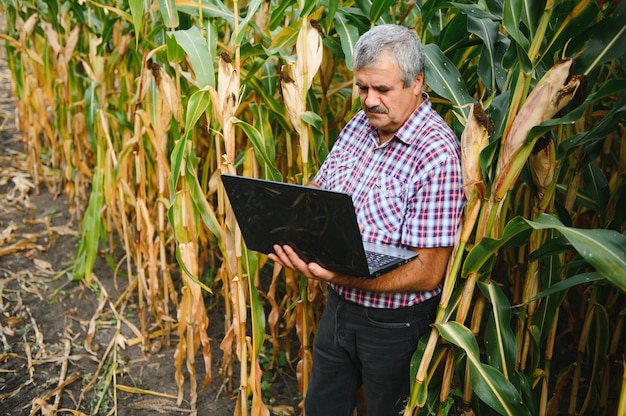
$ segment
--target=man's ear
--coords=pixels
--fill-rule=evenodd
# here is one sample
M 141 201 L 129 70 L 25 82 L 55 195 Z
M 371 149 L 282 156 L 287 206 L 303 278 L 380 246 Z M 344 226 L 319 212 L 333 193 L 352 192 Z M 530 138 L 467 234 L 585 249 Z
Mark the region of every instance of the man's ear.
M 422 71 L 415 79 L 413 83 L 413 93 L 417 96 L 421 96 L 423 85 L 424 78 L 424 74 Z

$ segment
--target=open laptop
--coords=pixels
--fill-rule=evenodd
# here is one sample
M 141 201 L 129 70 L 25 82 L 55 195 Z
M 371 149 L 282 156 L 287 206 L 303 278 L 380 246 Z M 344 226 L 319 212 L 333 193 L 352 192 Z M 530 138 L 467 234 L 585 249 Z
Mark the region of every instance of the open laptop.
M 414 259 L 418 255 L 415 251 L 388 246 L 363 242 L 357 222 L 352 199 L 349 194 L 298 185 L 283 183 L 232 175 L 222 174 L 221 177 L 247 247 L 252 250 L 267 254 L 273 252 L 273 244 L 290 245 L 306 262 L 315 262 L 328 269 L 350 275 L 366 277 L 376 277 Z

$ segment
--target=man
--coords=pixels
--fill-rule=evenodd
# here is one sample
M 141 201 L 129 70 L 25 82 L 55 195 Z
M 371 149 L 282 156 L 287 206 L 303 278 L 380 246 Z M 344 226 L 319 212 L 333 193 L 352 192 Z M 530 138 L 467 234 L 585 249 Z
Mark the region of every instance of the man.
M 374 279 L 361 278 L 339 274 L 314 263 L 306 263 L 288 246 L 275 246 L 271 259 L 312 279 L 328 282 L 328 299 L 315 337 L 312 375 L 305 401 L 306 416 L 351 416 L 356 405 L 357 390 L 363 385 L 368 414 L 372 416 L 397 415 L 403 411 L 410 388 L 409 366 L 419 339 L 433 321 L 442 279 L 454 244 L 463 202 L 459 144 L 455 135 L 431 106 L 428 95 L 422 92 L 424 77 L 424 56 L 419 37 L 407 28 L 395 25 L 381 25 L 373 28 L 362 36 L 355 46 L 353 68 L 362 108 L 344 128 L 315 178 L 313 186 L 351 193 L 364 241 L 408 247 L 418 252 L 417 259 Z

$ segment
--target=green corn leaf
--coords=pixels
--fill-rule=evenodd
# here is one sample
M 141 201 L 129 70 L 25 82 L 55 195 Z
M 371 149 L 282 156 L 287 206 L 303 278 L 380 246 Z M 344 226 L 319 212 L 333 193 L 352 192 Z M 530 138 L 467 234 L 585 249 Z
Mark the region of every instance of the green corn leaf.
M 210 96 L 208 90 L 198 90 L 190 98 L 187 104 L 187 108 L 185 114 L 185 131 L 183 137 L 176 142 L 170 156 L 171 170 L 168 181 L 171 194 L 174 198 L 178 180 L 183 173 L 185 161 L 188 157 L 188 153 L 190 149 L 190 144 L 188 138 L 199 119 L 207 110 L 210 103 Z
M 610 194 L 609 183 L 603 171 L 594 163 L 588 163 L 582 169 L 585 187 L 585 191 L 589 196 L 594 205 L 594 210 L 604 217 L 606 212 L 606 209 L 609 204 Z
M 131 13 L 133 19 L 133 23 L 135 34 L 135 42 L 137 46 L 139 44 L 139 40 L 143 30 L 142 27 L 143 22 L 144 6 L 144 0 L 129 0 L 129 4 Z
M 215 213 L 208 203 L 195 171 L 188 163 L 187 165 L 185 179 L 193 201 L 196 211 L 200 216 L 204 223 L 217 240 L 218 246 L 223 249 L 223 232 Z
M 179 30 L 168 33 L 174 36 L 177 42 L 186 52 L 191 62 L 200 88 L 204 88 L 208 86 L 215 87 L 215 73 L 213 65 L 214 60 L 207 46 L 206 40 L 202 37 L 197 26 L 193 26 L 186 30 Z
M 224 2 L 218 1 L 205 2 L 200 3 L 202 14 L 204 18 L 215 18 L 218 20 L 222 20 L 234 27 L 234 14 L 229 8 L 225 6 Z M 198 2 L 186 2 L 181 4 L 177 4 L 177 11 L 188 14 L 196 19 L 199 15 Z
M 158 0 L 159 6 L 160 11 L 166 27 L 169 29 L 176 29 L 179 25 L 179 19 L 176 4 L 174 0 Z
M 429 384 L 427 375 L 426 379 L 421 383 L 417 383 L 415 380 L 421 362 L 423 358 L 430 334 L 428 331 L 420 340 L 416 350 L 411 358 L 410 369 L 410 378 L 413 382 L 411 387 L 411 391 L 407 407 L 412 409 L 417 405 L 424 407 L 428 397 L 428 388 Z M 452 347 L 448 344 L 438 343 L 432 356 L 431 363 L 436 362 L 442 359 L 444 355 L 448 353 Z M 431 367 L 430 372 L 436 371 Z
M 527 239 L 531 228 L 538 229 L 556 229 L 569 241 L 582 257 L 607 279 L 621 290 L 626 292 L 626 237 L 616 231 L 599 229 L 578 229 L 565 226 L 553 216 L 543 214 L 534 221 L 528 220 L 518 216 L 507 223 L 501 239 L 497 240 L 486 238 L 482 240 L 470 251 L 463 266 L 463 276 L 473 272 L 478 273 L 485 264 L 489 262 L 500 248 L 507 244 L 519 243 Z
M 272 9 L 268 26 L 271 31 L 275 30 L 279 27 L 284 24 L 286 14 L 286 10 L 297 0 L 287 0 L 283 1 L 277 2 L 276 7 L 272 7 Z
M 359 33 L 357 28 L 349 23 L 342 13 L 337 13 L 335 16 L 335 28 L 340 38 L 342 49 L 344 54 L 346 67 L 350 70 L 352 70 L 352 62 L 354 47 L 359 37 Z
M 470 330 L 457 322 L 451 321 L 443 324 L 435 324 L 441 335 L 445 340 L 456 345 L 465 351 L 470 370 L 472 389 L 481 400 L 502 415 L 519 416 L 531 415 L 528 409 L 521 401 L 520 394 L 509 380 L 508 380 L 495 368 L 480 362 L 480 354 L 477 342 Z
M 266 319 L 265 314 L 258 290 L 254 285 L 254 279 L 248 277 L 248 282 L 250 298 L 252 329 L 253 349 L 253 353 L 255 357 L 258 356 L 263 347 L 265 336 Z M 256 258 L 256 254 L 246 249 L 246 258 L 249 260 Z M 253 275 L 252 271 L 248 269 L 249 276 Z
M 475 19 L 486 19 L 494 21 L 500 20 L 498 16 L 489 11 L 487 11 L 482 8 L 477 4 L 468 4 L 453 2 L 451 2 L 450 5 L 460 10 L 464 14 Z
M 239 31 L 236 36 L 234 40 L 234 45 L 239 45 L 243 42 L 244 37 L 249 36 L 245 29 L 253 18 L 261 4 L 262 4 L 263 0 L 254 0 L 248 3 L 248 8 L 246 16 L 239 24 Z
M 96 143 L 95 122 L 97 115 L 99 104 L 96 89 L 99 84 L 96 82 L 91 82 L 89 86 L 85 92 L 85 99 L 86 103 L 85 110 L 85 117 L 88 140 L 92 149 L 92 151 L 96 152 Z
M 524 2 L 516 0 L 505 0 L 503 8 L 503 25 L 510 37 L 527 53 L 530 47 L 530 43 L 528 39 L 520 29 L 520 25 L 523 20 L 522 13 L 524 9 Z
M 372 7 L 372 3 L 376 3 L 376 1 L 368 0 L 355 0 L 355 4 L 357 8 L 361 11 L 364 16 L 369 16 L 371 15 L 370 11 Z
M 490 91 L 495 91 L 496 87 L 496 81 L 495 77 L 496 71 L 496 45 L 498 37 L 499 23 L 493 20 L 485 18 L 478 18 L 468 15 L 467 30 L 480 38 L 483 42 L 481 55 L 481 63 L 479 66 L 479 71 L 484 74 L 483 78 L 483 82 L 489 87 Z
M 593 266 L 612 283 L 620 289 L 626 292 L 626 236 L 612 230 L 594 229 L 582 229 L 567 227 L 551 215 L 543 214 L 534 221 L 525 221 L 531 226 L 536 229 L 548 229 L 552 228 L 557 230 L 566 237 L 578 252 L 587 262 Z
M 209 92 L 205 89 L 194 92 L 188 102 L 185 117 L 185 130 L 184 137 L 188 138 L 194 127 L 197 123 L 201 116 L 205 114 L 211 101 Z
M 539 340 L 536 345 L 543 345 L 550 332 L 553 327 L 554 321 L 558 316 L 558 311 L 565 296 L 565 292 L 558 292 L 546 298 L 546 299 L 539 304 L 539 308 L 535 313 L 533 317 L 533 326 L 540 331 Z M 549 257 L 542 262 L 541 281 L 542 287 L 552 287 L 561 281 L 562 265 L 559 256 L 555 255 Z M 557 231 L 551 231 L 553 234 Z
M 282 175 L 276 166 L 276 162 L 271 155 L 268 154 L 265 143 L 267 139 L 263 137 L 260 131 L 248 123 L 239 119 L 235 119 L 233 124 L 240 126 L 252 144 L 259 163 L 264 173 L 265 178 L 275 181 L 282 181 L 283 179 Z
M 584 73 L 587 76 L 595 70 L 602 64 L 611 60 L 615 60 L 626 53 L 626 42 L 623 41 L 626 37 L 626 2 L 619 2 L 616 8 L 607 18 L 602 20 L 602 27 L 594 32 L 592 36 L 586 44 L 585 49 L 577 61 L 581 68 L 585 68 Z
M 561 143 L 558 148 L 556 154 L 557 159 L 561 159 L 581 146 L 604 140 L 607 134 L 615 129 L 618 124 L 622 122 L 626 108 L 626 94 L 621 93 L 618 97 L 617 100 L 608 113 L 591 128 L 588 132 L 574 135 Z M 542 129 L 548 129 L 543 125 L 536 127 L 531 130 L 531 134 L 541 133 Z M 564 116 L 569 123 L 574 117 Z M 579 113 L 578 109 L 571 113 Z M 555 124 L 559 120 L 554 120 Z
M 197 285 L 208 293 L 213 294 L 212 290 L 197 278 L 197 276 L 193 275 L 189 269 L 188 269 L 180 255 L 180 251 L 178 245 L 176 248 L 175 254 L 178 264 L 189 279 L 196 283 Z
M 369 13 L 369 17 L 371 22 L 377 22 L 381 16 L 389 11 L 389 8 L 393 6 L 397 2 L 394 0 L 378 0 L 373 2 L 370 8 Z
M 106 146 L 104 138 L 94 143 L 96 156 L 89 200 L 82 222 L 82 233 L 76 255 L 76 259 L 73 266 L 72 279 L 77 280 L 85 279 L 87 282 L 91 282 L 91 275 L 96 259 L 99 247 L 100 238 L 105 235 L 102 217 L 102 212 L 104 205 L 104 179 Z
M 483 294 L 491 303 L 493 312 L 489 319 L 485 335 L 485 344 L 489 364 L 495 367 L 509 379 L 515 367 L 516 349 L 515 335 L 512 330 L 510 325 L 511 317 L 511 306 L 507 298 L 499 287 L 492 280 L 488 283 L 478 282 L 478 286 Z
M 528 300 L 528 303 L 556 294 L 566 291 L 573 287 L 584 284 L 606 280 L 605 277 L 598 273 L 584 273 L 569 277 L 565 280 L 560 281 L 554 284 Z
M 594 0 L 578 0 L 573 7 L 568 3 L 563 3 L 555 16 L 559 17 L 553 20 L 558 23 L 552 35 L 549 45 L 542 52 L 542 57 L 551 57 L 564 48 L 566 44 L 578 35 L 589 29 L 598 15 L 598 6 Z M 542 58 L 538 61 L 544 60 Z
M 450 101 L 457 115 L 458 113 L 464 121 L 469 117 L 470 105 L 475 101 L 468 92 L 465 84 L 455 64 L 446 57 L 441 51 L 437 45 L 432 44 L 423 45 L 426 59 L 425 66 L 425 78 L 424 82 L 430 86 L 435 93 Z
M 318 4 L 318 0 L 299 0 L 300 8 L 300 17 L 303 17 L 308 16 L 314 11 Z
M 500 248 L 508 245 L 517 246 L 521 245 L 527 241 L 531 233 L 530 227 L 525 222 L 522 217 L 516 217 L 507 223 L 500 239 L 483 238 L 477 245 L 475 245 L 469 253 L 463 265 L 462 272 L 463 276 L 467 276 L 470 273 L 480 273 L 483 266 L 491 261 Z

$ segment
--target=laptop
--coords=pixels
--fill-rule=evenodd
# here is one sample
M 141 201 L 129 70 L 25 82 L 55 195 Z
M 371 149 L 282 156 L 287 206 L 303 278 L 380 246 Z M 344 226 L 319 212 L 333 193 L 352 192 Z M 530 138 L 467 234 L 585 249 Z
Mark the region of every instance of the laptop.
M 350 194 L 304 186 L 232 175 L 222 174 L 221 178 L 246 245 L 249 249 L 266 254 L 272 253 L 274 244 L 289 245 L 307 262 L 315 262 L 328 269 L 350 275 L 374 278 L 412 260 L 418 256 L 413 250 L 363 242 L 357 221 L 352 199 Z

